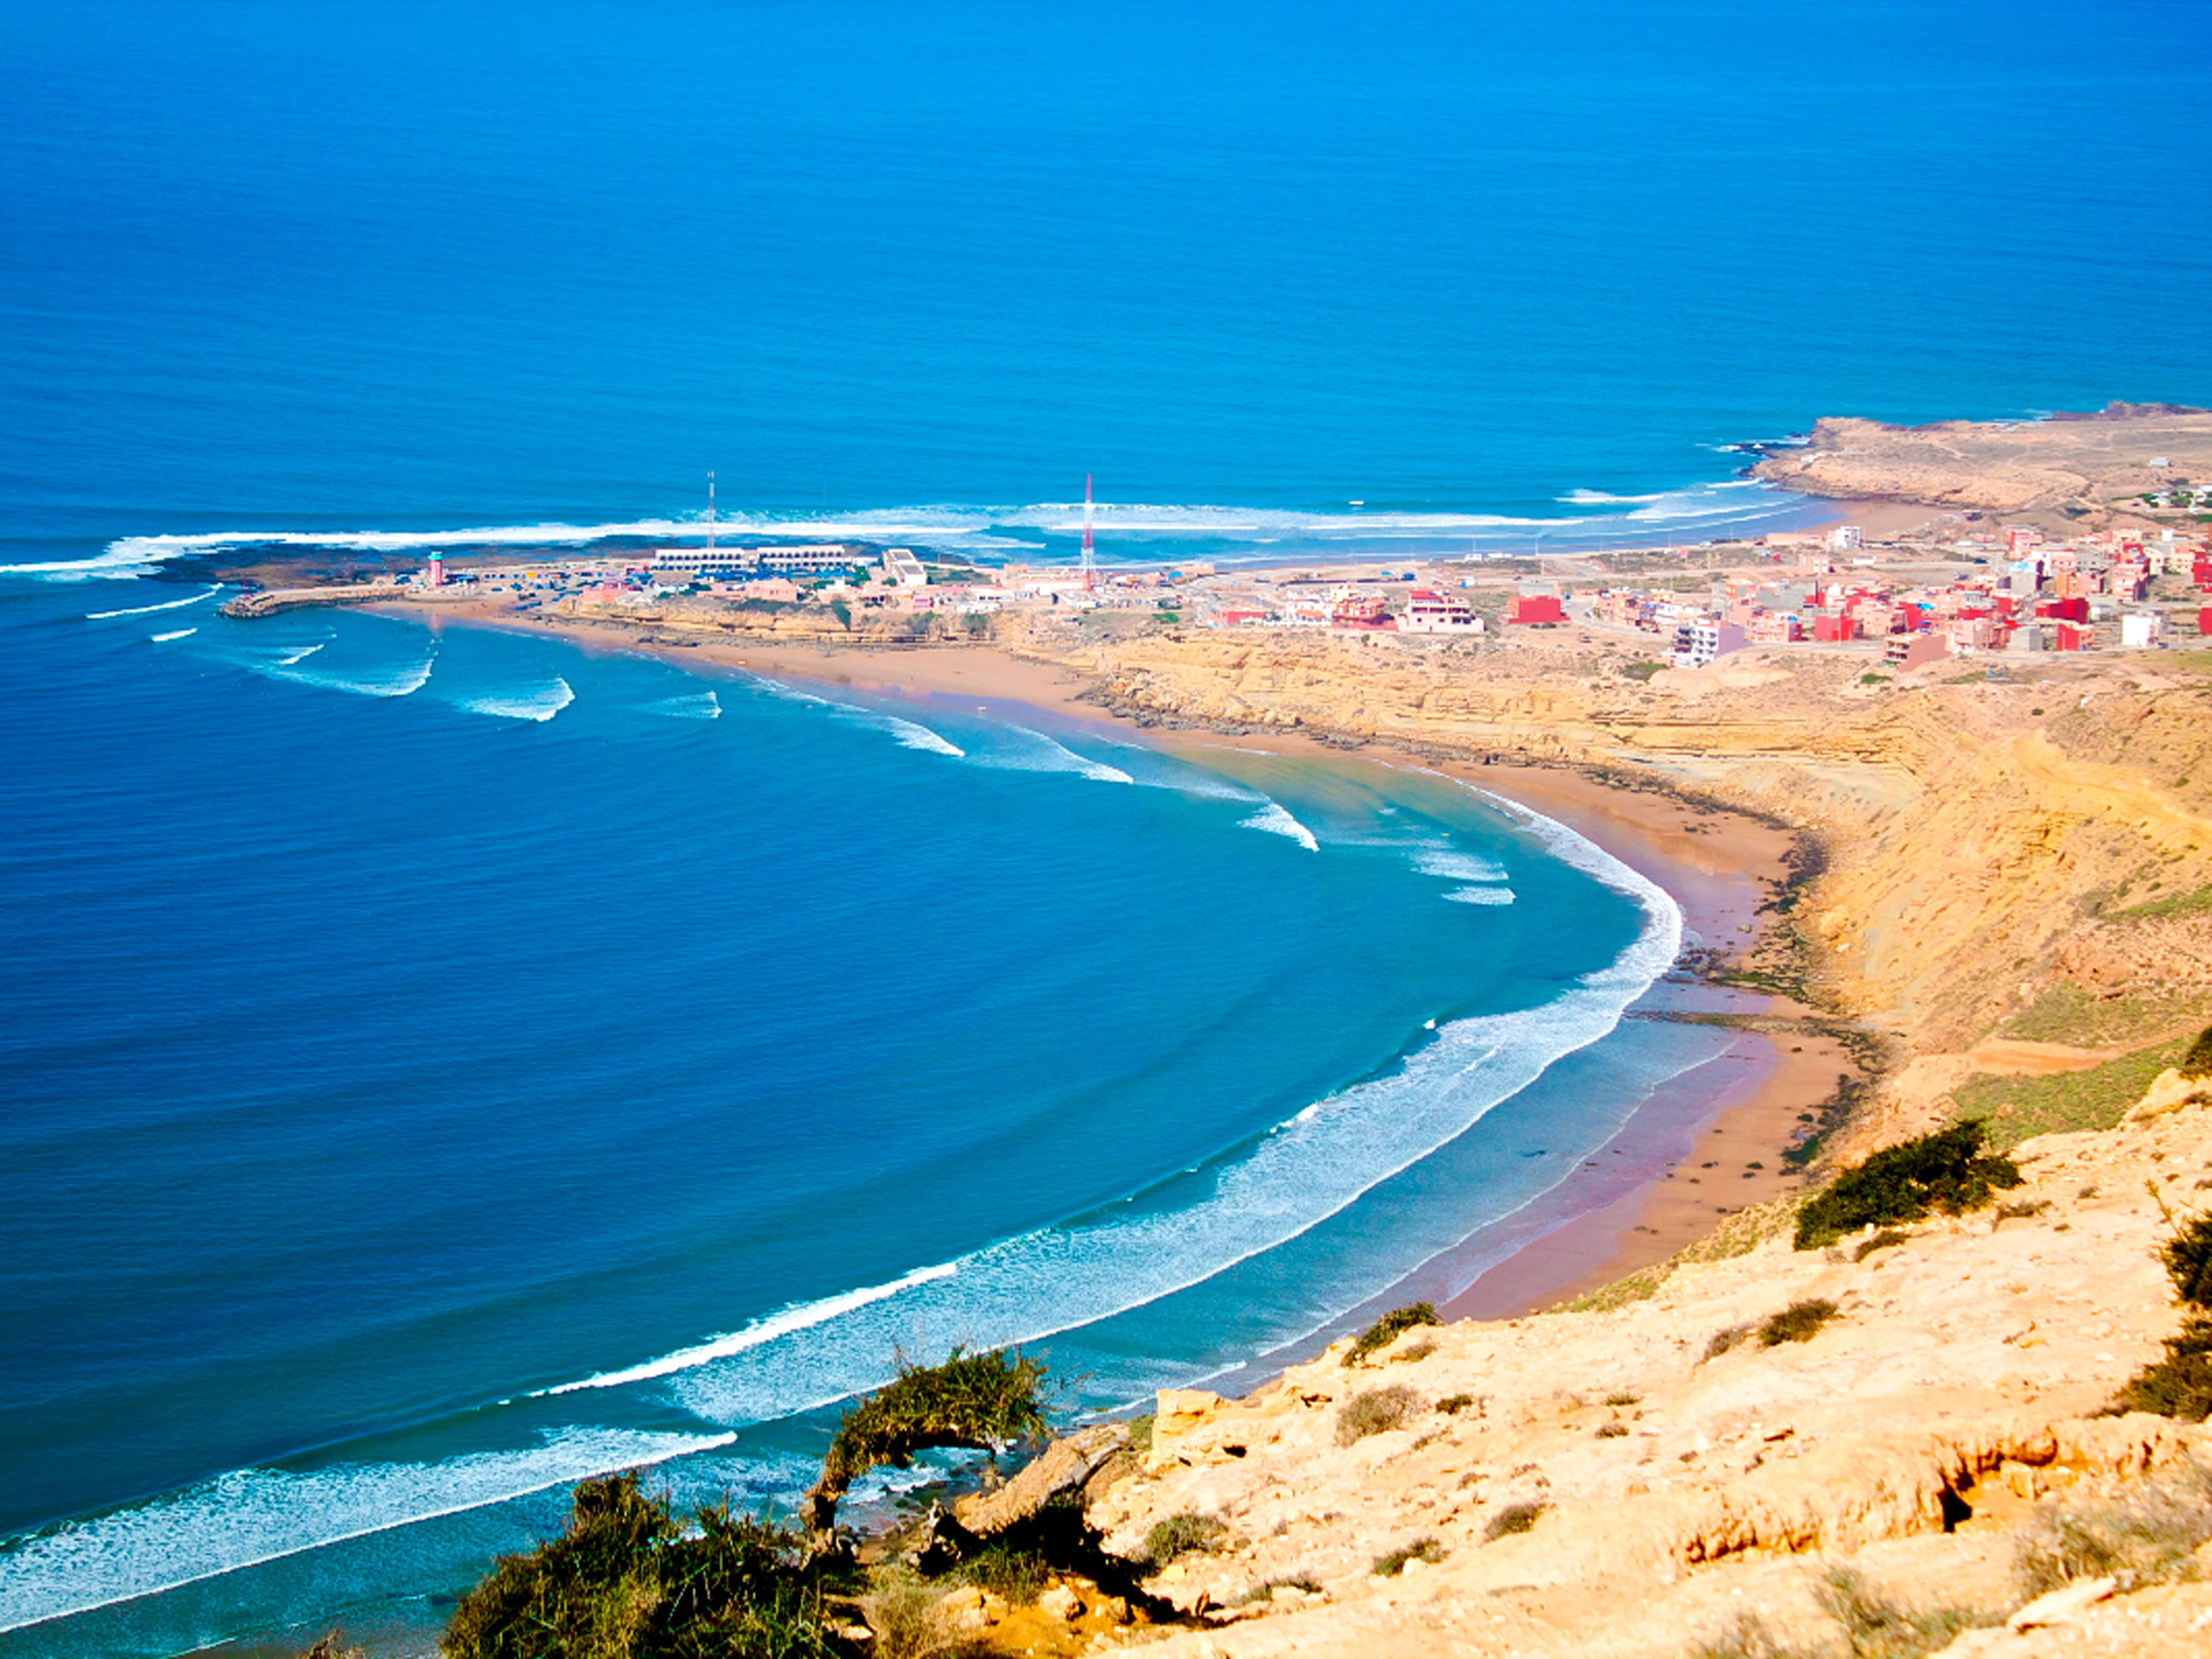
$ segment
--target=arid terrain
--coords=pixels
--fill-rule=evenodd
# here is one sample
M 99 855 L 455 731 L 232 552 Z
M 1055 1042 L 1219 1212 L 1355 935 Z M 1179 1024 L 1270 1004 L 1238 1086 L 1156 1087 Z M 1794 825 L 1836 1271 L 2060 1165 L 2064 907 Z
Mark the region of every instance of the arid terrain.
M 2114 405 L 2104 411 L 2020 423 L 1945 422 L 1906 428 L 1860 418 L 1827 417 L 1817 422 L 1808 446 L 1769 455 L 1754 470 L 1762 479 L 1804 493 L 2005 513 L 2094 529 L 2121 518 L 2150 523 L 2141 499 L 2175 485 L 2212 480 L 2212 411 L 2168 405 Z

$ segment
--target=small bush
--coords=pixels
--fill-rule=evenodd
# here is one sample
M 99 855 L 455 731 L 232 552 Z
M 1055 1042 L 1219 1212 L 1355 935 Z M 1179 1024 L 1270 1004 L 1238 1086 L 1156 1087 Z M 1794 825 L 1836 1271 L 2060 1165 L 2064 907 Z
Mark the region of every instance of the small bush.
M 1443 1560 L 1446 1552 L 1440 1541 L 1433 1537 L 1424 1537 L 1403 1548 L 1391 1551 L 1376 1558 L 1372 1570 L 1376 1576 L 1395 1577 L 1401 1575 L 1407 1564 L 1414 1560 L 1432 1565 Z
M 2206 1214 L 2177 1231 L 2159 1253 L 2180 1301 L 2191 1306 L 2212 1312 L 2212 1214 Z
M 1849 1652 L 1856 1659 L 1916 1659 L 1948 1647 L 1963 1630 L 1999 1621 L 1954 1608 L 1923 1611 L 1907 1609 L 1872 1589 L 1859 1574 L 1847 1567 L 1833 1567 L 1813 1589 L 1815 1601 L 1846 1632 Z
M 1625 1391 L 1617 1391 L 1605 1396 L 1604 1402 L 1607 1407 L 1619 1408 L 1630 1408 L 1639 1404 L 1641 1396 L 1636 1393 Z
M 2212 1536 L 2212 1492 L 2202 1471 L 2195 1471 L 2179 1482 L 2142 1484 L 2124 1496 L 2075 1501 L 2036 1516 L 2022 1533 L 2015 1548 L 2014 1571 L 2024 1592 L 2032 1598 L 2080 1578 L 2119 1577 L 2124 1589 L 2135 1589 L 2183 1575 L 2195 1552 Z
M 1267 1580 L 1253 1586 L 1229 1605 L 1235 1606 L 1271 1602 L 1278 1590 L 1293 1589 L 1307 1595 L 1320 1594 L 1322 1586 L 1309 1573 L 1300 1573 L 1290 1576 Z
M 1433 1356 L 1436 1351 L 1436 1344 L 1432 1341 L 1423 1339 L 1408 1344 L 1391 1356 L 1393 1363 L 1417 1362 Z
M 1617 1421 L 1611 1421 L 1600 1425 L 1595 1432 L 1598 1439 L 1625 1438 L 1630 1432 L 1627 1426 Z
M 2183 1078 L 2191 1080 L 2212 1077 L 2212 1027 L 2208 1027 L 2195 1040 L 2180 1062 L 2178 1069 Z
M 1825 1659 L 1825 1657 L 1785 1643 L 1757 1612 L 1738 1613 L 1726 1627 L 1690 1649 L 1687 1659 Z
M 1909 1235 L 1894 1229 L 1883 1229 L 1859 1244 L 1853 1253 L 1853 1262 L 1862 1262 L 1870 1255 L 1878 1251 L 1900 1246 L 1908 1241 Z
M 986 1590 L 1016 1605 L 1033 1605 L 1049 1582 L 1052 1569 L 1052 1560 L 1041 1550 L 1001 1540 L 993 1540 L 961 1560 L 954 1574 L 959 1581 Z
M 1772 1347 L 1784 1343 L 1809 1341 L 1825 1325 L 1840 1316 L 1840 1306 L 1831 1300 L 1802 1299 L 1767 1319 L 1758 1330 L 1762 1347 Z
M 702 1509 L 689 1533 L 676 1522 L 669 1499 L 642 1494 L 634 1472 L 582 1483 L 573 1493 L 571 1521 L 564 1533 L 531 1553 L 503 1558 L 493 1573 L 462 1599 L 440 1642 L 447 1659 L 688 1659 L 697 1653 L 739 1651 L 765 1659 L 817 1659 L 845 1650 L 826 1632 L 818 1584 L 795 1538 L 766 1524 Z
M 863 1617 L 874 1638 L 869 1649 L 874 1659 L 934 1659 L 959 1649 L 964 1639 L 941 1607 L 943 1590 L 906 1570 L 886 1569 L 878 1571 L 869 1592 L 859 1599 Z
M 1185 1554 L 1211 1551 L 1228 1529 L 1223 1521 L 1186 1511 L 1158 1522 L 1147 1533 L 1141 1559 L 1156 1573 Z
M 1447 1415 L 1454 1415 L 1475 1404 L 1474 1397 L 1470 1394 L 1461 1393 L 1446 1396 L 1436 1402 L 1435 1410 Z
M 1821 1248 L 1862 1227 L 1916 1220 L 1934 1211 L 1947 1214 L 1961 1214 L 1988 1202 L 1994 1191 L 2018 1186 L 2023 1178 L 2009 1156 L 1982 1154 L 1986 1131 L 1980 1120 L 1970 1120 L 1883 1150 L 1838 1176 L 1827 1189 L 1807 1202 L 1798 1212 L 1795 1244 L 1799 1250 Z
M 1439 1321 L 1433 1305 L 1423 1300 L 1385 1313 L 1358 1337 L 1343 1361 L 1347 1367 L 1364 1361 L 1368 1356 L 1387 1345 L 1405 1331 L 1417 1326 L 1438 1325 Z
M 1754 1324 L 1745 1323 L 1730 1325 L 1716 1332 L 1709 1341 L 1702 1357 L 1703 1361 L 1711 1361 L 1726 1353 L 1754 1333 L 1758 1327 Z
M 2165 1357 L 2140 1370 L 2120 1389 L 2107 1409 L 2109 1415 L 2141 1411 L 2197 1424 L 2212 1415 L 2212 1319 L 2200 1316 L 2188 1319 L 2179 1334 L 2164 1340 Z
M 1128 1445 L 1131 1452 L 1141 1456 L 1149 1452 L 1152 1446 L 1155 1418 L 1154 1414 L 1146 1414 L 1129 1420 L 1129 1437 Z
M 1548 1506 L 1543 1503 L 1531 1501 L 1516 1503 L 1505 1506 L 1494 1515 L 1484 1529 L 1484 1541 L 1492 1541 L 1503 1537 L 1529 1532 Z
M 2212 1319 L 2204 1310 L 2212 1309 L 2212 1216 L 2207 1214 L 2180 1228 L 2159 1255 L 2182 1305 L 2191 1311 L 2179 1332 L 2164 1341 L 2165 1357 L 2139 1370 L 2120 1391 L 2107 1410 L 2115 1414 L 2141 1410 L 2193 1423 L 2212 1417 Z
M 1337 1426 L 1337 1441 L 1346 1446 L 1370 1435 L 1399 1428 L 1419 1409 L 1419 1400 L 1411 1389 L 1402 1384 L 1361 1391 L 1339 1409 Z

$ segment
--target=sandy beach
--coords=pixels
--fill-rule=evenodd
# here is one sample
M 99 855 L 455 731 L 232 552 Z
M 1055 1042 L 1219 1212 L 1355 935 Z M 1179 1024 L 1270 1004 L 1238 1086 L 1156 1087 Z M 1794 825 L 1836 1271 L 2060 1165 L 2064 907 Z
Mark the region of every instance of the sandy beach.
M 1830 1039 L 1809 1033 L 1775 1034 L 1745 1029 L 1719 1057 L 1655 1090 L 1609 1144 L 1510 1221 L 1494 1226 L 1432 1270 L 1453 1287 L 1445 1310 L 1455 1316 L 1509 1317 L 1550 1305 L 1654 1263 L 1707 1236 L 1724 1214 L 1795 1191 L 1799 1180 L 1780 1158 L 1806 1115 L 1827 1099 L 1852 1061 Z M 734 670 L 914 701 L 1037 711 L 1204 758 L 1202 751 L 1231 740 L 1237 747 L 1339 764 L 1354 758 L 1387 766 L 1411 765 L 1404 753 L 1377 743 L 1349 749 L 1296 733 L 1237 734 L 1232 740 L 1200 731 L 1141 728 L 1094 702 L 1083 678 L 1057 665 L 984 645 L 893 651 L 809 644 L 704 639 L 679 645 L 640 639 L 638 628 L 514 613 L 500 602 L 474 600 L 393 611 L 470 625 L 559 632 L 585 649 L 643 651 L 692 671 Z M 1792 836 L 1778 826 L 1649 789 L 1623 788 L 1564 768 L 1423 761 L 1419 762 L 1565 823 L 1666 890 L 1682 907 L 1687 941 L 1733 955 L 1750 950 L 1761 931 L 1760 907 L 1784 878 Z M 1810 1013 L 1783 1000 L 1700 982 L 1658 986 L 1630 1017 L 1791 1020 Z

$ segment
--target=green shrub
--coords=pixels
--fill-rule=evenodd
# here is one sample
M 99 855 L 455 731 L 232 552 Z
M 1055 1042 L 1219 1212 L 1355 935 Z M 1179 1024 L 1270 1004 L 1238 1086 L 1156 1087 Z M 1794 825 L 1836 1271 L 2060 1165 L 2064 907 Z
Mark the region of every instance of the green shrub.
M 1751 1323 L 1741 1323 L 1728 1326 L 1716 1332 L 1709 1341 L 1702 1357 L 1703 1361 L 1711 1361 L 1726 1353 L 1756 1332 L 1758 1326 Z
M 563 1535 L 526 1554 L 508 1557 L 461 1601 L 440 1644 L 448 1659 L 702 1659 L 705 1655 L 736 1652 L 767 1659 L 821 1659 L 849 1651 L 824 1628 L 818 1582 L 791 1535 L 766 1524 L 702 1509 L 690 1535 L 676 1522 L 669 1499 L 644 1495 L 634 1472 L 582 1483 L 574 1492 L 570 1522 Z
M 1141 1457 L 1151 1450 L 1156 1414 L 1148 1413 L 1131 1419 L 1128 1423 L 1129 1437 L 1128 1445 L 1131 1452 Z
M 1758 1327 L 1758 1336 L 1763 1347 L 1771 1347 L 1785 1343 L 1808 1341 L 1827 1323 L 1838 1317 L 1841 1310 L 1834 1301 L 1818 1298 L 1800 1300 L 1771 1317 Z
M 1462 1393 L 1444 1397 L 1436 1402 L 1435 1410 L 1447 1415 L 1456 1414 L 1473 1405 L 1476 1402 L 1471 1395 Z
M 1548 1505 L 1540 1502 L 1528 1501 L 1508 1504 L 1497 1512 L 1486 1525 L 1484 1535 L 1485 1541 L 1492 1541 L 1501 1537 L 1529 1532 Z
M 2161 1251 L 2161 1258 L 2182 1303 L 2212 1312 L 2212 1213 L 2206 1214 L 2180 1230 Z
M 1338 1410 L 1336 1435 L 1338 1445 L 1348 1446 L 1370 1435 L 1401 1427 L 1419 1408 L 1419 1400 L 1411 1389 L 1402 1385 L 1393 1385 L 1357 1393 Z
M 1986 1128 L 1979 1120 L 1970 1120 L 1885 1149 L 1839 1175 L 1828 1188 L 1807 1202 L 1798 1212 L 1795 1244 L 1799 1250 L 1821 1248 L 1861 1227 L 1921 1219 L 1932 1211 L 1957 1215 L 1988 1202 L 1994 1191 L 2018 1186 L 2023 1178 L 2009 1156 L 1983 1154 Z
M 1425 1301 L 1402 1307 L 1384 1314 L 1360 1335 L 1343 1361 L 1347 1367 L 1363 1361 L 1369 1355 L 1387 1345 L 1403 1332 L 1421 1325 L 1433 1325 L 1440 1323 L 1433 1305 Z
M 1376 1576 L 1395 1577 L 1401 1575 L 1407 1564 L 1414 1560 L 1433 1565 L 1443 1560 L 1446 1551 L 1439 1541 L 1433 1537 L 1424 1537 L 1407 1546 L 1387 1553 L 1375 1559 L 1372 1570 Z
M 1044 1550 L 1023 1542 L 995 1538 L 961 1560 L 954 1574 L 959 1581 L 982 1588 L 1020 1606 L 1033 1604 L 1049 1581 L 1054 1566 Z
M 2212 1310 L 2212 1213 L 2181 1227 L 2159 1253 L 2180 1301 L 2190 1312 L 2178 1334 L 2164 1341 L 2165 1357 L 2139 1370 L 2120 1390 L 2107 1410 L 2112 1413 L 2144 1411 L 2194 1423 L 2212 1416 L 2212 1319 L 2205 1310 Z
M 1653 676 L 1665 669 L 1668 664 L 1656 661 L 1646 659 L 1629 664 L 1620 670 L 1622 677 L 1642 683 L 1648 683 Z
M 847 1411 L 825 1457 L 822 1474 L 802 1503 L 801 1520 L 812 1531 L 827 1531 L 834 1523 L 836 1505 L 853 1481 L 877 1466 L 908 1467 L 914 1454 L 925 1449 L 954 1447 L 988 1451 L 1045 1434 L 1048 1427 L 1039 1390 L 1046 1371 L 1042 1363 L 1007 1349 L 969 1354 L 957 1345 L 940 1365 L 926 1366 L 900 1361 L 895 1381 Z
M 2212 1077 L 2212 1027 L 2208 1027 L 2196 1038 L 2180 1062 L 2178 1069 L 2183 1079 L 2196 1080 Z
M 1853 1253 L 1853 1262 L 1863 1262 L 1870 1255 L 1880 1250 L 1897 1247 L 1907 1242 L 1910 1236 L 1897 1230 L 1886 1228 L 1878 1231 L 1858 1245 Z
M 1188 1512 L 1173 1515 L 1154 1524 L 1147 1534 L 1141 1559 L 1156 1573 L 1185 1554 L 1211 1551 L 1228 1529 L 1224 1522 L 1215 1518 Z

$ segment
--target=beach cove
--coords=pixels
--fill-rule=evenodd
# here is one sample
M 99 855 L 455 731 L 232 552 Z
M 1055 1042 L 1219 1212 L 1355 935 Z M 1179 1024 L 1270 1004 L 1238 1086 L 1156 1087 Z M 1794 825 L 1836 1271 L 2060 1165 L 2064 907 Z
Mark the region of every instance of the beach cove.
M 1838 1041 L 1830 1020 L 1791 998 L 1711 983 L 1658 985 L 1629 1017 L 1741 1022 L 1726 1050 L 1663 1086 L 1595 1156 L 1506 1223 L 1495 1224 L 1390 1294 L 1403 1300 L 1427 1294 L 1456 1317 L 1508 1318 L 1586 1291 L 1665 1259 L 1707 1236 L 1719 1217 L 1799 1191 L 1802 1172 L 1784 1160 L 1817 1118 L 1837 1111 L 1839 1084 L 1865 1081 L 1864 1058 Z M 1314 764 L 1425 767 L 1560 822 L 1656 884 L 1682 906 L 1684 933 L 1708 971 L 1787 945 L 1771 936 L 1773 902 L 1788 887 L 1796 836 L 1780 823 L 1667 792 L 1650 783 L 1546 766 L 1482 765 L 1428 754 L 1416 760 L 1392 744 L 1247 728 L 1227 737 L 1161 728 L 1104 705 L 1096 685 L 1043 652 L 974 644 L 903 651 L 667 636 L 649 627 L 620 647 L 648 651 L 678 667 L 728 669 L 934 707 L 1039 710 L 1052 719 L 1116 731 L 1198 760 L 1224 747 L 1300 758 Z M 460 601 L 429 609 L 430 617 L 560 632 L 588 649 L 607 649 L 623 625 L 518 613 L 498 601 Z

